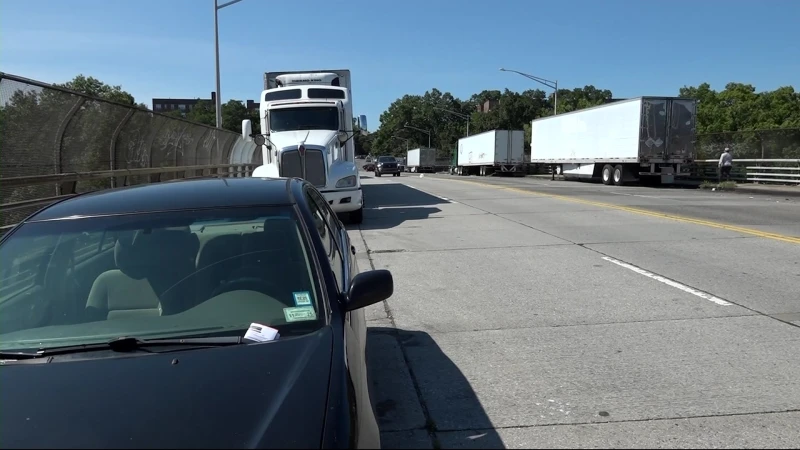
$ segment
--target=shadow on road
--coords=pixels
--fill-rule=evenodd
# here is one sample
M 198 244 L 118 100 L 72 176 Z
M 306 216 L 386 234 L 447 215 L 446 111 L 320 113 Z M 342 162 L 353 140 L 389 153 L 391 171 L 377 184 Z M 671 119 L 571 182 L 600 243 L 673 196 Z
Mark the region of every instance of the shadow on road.
M 368 367 L 372 390 L 371 395 L 381 433 L 381 448 L 481 448 L 504 449 L 505 446 L 468 381 L 457 366 L 445 355 L 431 336 L 425 332 L 400 330 L 388 327 L 370 327 L 368 331 L 367 348 Z M 469 422 L 479 424 L 482 431 L 448 429 L 448 423 L 456 423 L 464 421 L 444 414 L 452 409 L 453 405 L 457 405 L 461 415 L 469 418 Z M 447 405 L 429 404 L 426 399 L 445 396 Z
M 359 228 L 363 230 L 373 230 L 393 228 L 402 224 L 407 221 L 428 219 L 433 214 L 441 212 L 437 205 L 446 204 L 450 202 L 399 183 L 387 183 L 383 184 L 368 184 L 362 185 L 365 205 L 364 221 Z M 357 225 L 347 224 L 347 228 L 351 230 L 359 229 Z

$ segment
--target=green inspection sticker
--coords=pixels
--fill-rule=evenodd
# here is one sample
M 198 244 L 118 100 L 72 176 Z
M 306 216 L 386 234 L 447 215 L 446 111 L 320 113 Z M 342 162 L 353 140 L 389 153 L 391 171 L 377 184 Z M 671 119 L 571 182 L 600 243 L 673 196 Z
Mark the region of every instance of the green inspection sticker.
M 309 292 L 304 291 L 302 292 L 294 292 L 293 294 L 295 306 L 299 307 L 304 306 L 311 306 L 312 302 L 311 297 Z
M 315 320 L 316 318 L 316 312 L 312 306 L 305 306 L 301 307 L 289 307 L 283 309 L 286 321 L 290 323 L 293 322 Z

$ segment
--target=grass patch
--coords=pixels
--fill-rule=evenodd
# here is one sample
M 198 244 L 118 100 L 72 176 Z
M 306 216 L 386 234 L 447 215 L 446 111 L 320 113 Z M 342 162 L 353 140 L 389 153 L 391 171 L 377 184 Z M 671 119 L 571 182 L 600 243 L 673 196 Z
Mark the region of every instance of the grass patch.
M 725 191 L 729 191 L 736 190 L 737 186 L 736 182 L 732 181 L 726 181 L 719 183 L 708 181 L 703 181 L 700 186 L 701 189 L 716 190 Z

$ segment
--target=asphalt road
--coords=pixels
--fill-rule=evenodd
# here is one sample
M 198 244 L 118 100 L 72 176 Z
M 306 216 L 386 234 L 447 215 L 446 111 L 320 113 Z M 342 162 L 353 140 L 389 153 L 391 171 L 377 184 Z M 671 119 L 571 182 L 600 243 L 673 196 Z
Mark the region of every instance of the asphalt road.
M 525 179 L 430 176 L 374 178 L 365 174 L 363 181 L 367 208 L 364 223 L 350 231 L 363 267 L 390 268 L 396 280 L 394 297 L 368 309 L 370 371 L 384 448 L 533 448 L 537 447 L 758 448 L 796 447 L 800 441 L 800 199 L 643 187 L 610 187 L 594 184 Z

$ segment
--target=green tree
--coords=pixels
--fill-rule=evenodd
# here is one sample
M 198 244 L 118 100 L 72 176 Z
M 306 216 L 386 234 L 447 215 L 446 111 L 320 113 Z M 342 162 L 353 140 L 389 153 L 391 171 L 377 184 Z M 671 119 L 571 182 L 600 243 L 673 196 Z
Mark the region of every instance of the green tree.
M 461 100 L 435 88 L 422 95 L 406 95 L 394 101 L 380 116 L 381 126 L 373 135 L 372 148 L 374 154 L 401 154 L 405 152 L 404 142 L 395 137 L 410 139 L 410 147 L 427 146 L 427 134 L 412 129 L 404 128 L 405 124 L 431 131 L 431 145 L 440 150 L 440 156 L 448 155 L 455 147 L 458 139 L 466 134 L 465 120 L 454 115 L 442 112 L 441 108 L 470 115 L 470 135 L 496 129 L 525 130 L 525 150 L 529 153 L 531 120 L 552 115 L 555 101 L 554 94 L 537 89 L 519 93 L 511 91 L 485 90 L 472 95 L 468 100 Z M 800 156 L 800 96 L 791 85 L 773 91 L 757 92 L 754 86 L 740 83 L 729 83 L 722 92 L 714 91 L 707 82 L 694 87 L 686 86 L 679 90 L 679 96 L 698 99 L 698 108 L 696 126 L 698 134 L 698 157 L 702 159 L 716 157 L 725 146 L 734 146 L 738 158 L 748 157 L 795 158 Z M 614 99 L 611 91 L 588 85 L 580 88 L 558 90 L 558 113 L 565 113 L 608 103 Z
M 70 81 L 62 84 L 55 84 L 55 86 L 73 90 L 89 96 L 120 103 L 128 105 L 135 105 L 134 97 L 129 93 L 123 90 L 120 85 L 114 86 L 108 85 L 93 77 L 87 77 L 81 74 Z

